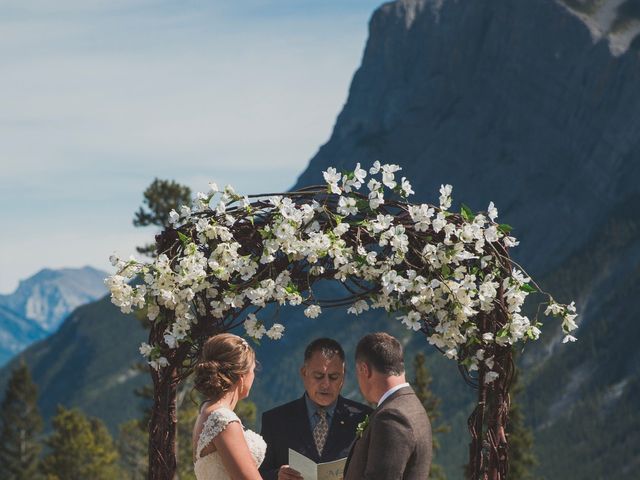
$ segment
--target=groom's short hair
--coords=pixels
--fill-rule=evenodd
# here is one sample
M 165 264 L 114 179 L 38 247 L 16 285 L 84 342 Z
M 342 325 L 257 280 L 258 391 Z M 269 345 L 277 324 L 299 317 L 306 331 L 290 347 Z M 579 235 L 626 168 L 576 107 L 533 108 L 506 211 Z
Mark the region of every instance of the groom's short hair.
M 355 356 L 356 362 L 364 362 L 380 373 L 387 375 L 402 375 L 405 371 L 403 353 L 403 349 L 400 343 L 395 337 L 383 332 L 369 334 L 362 338 L 357 345 Z
M 320 352 L 327 358 L 331 358 L 335 355 L 338 355 L 342 362 L 345 362 L 345 354 L 341 346 L 337 341 L 330 338 L 318 338 L 309 343 L 304 352 L 304 361 L 305 363 L 311 359 L 312 355 L 316 352 Z

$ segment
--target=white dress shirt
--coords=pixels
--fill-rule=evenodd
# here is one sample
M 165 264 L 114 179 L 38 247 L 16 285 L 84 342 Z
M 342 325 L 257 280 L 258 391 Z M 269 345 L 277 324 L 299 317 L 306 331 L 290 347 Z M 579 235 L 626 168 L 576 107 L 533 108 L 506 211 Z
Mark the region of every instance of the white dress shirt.
M 398 390 L 402 388 L 410 386 L 410 384 L 408 383 L 403 383 L 393 387 L 385 392 L 380 399 L 377 405 L 378 408 L 390 395 L 391 395 Z

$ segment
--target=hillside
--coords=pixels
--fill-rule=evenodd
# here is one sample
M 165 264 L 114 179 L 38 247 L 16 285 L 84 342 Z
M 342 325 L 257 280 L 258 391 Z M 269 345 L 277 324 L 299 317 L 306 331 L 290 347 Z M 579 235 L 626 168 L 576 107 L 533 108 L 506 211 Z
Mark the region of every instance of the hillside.
M 23 317 L 9 309 L 0 305 L 0 366 L 4 364 L 27 345 L 46 336 L 47 332 L 42 329 L 38 324 Z
M 58 328 L 66 316 L 77 307 L 93 301 L 106 293 L 103 281 L 107 273 L 90 267 L 76 269 L 70 268 L 54 270 L 44 269 L 20 283 L 15 292 L 7 295 L 0 295 L 0 367 L 17 353 L 36 341 L 44 338 Z
M 37 323 L 41 328 L 50 333 L 56 330 L 67 315 L 78 306 L 93 301 L 105 294 L 107 290 L 103 282 L 107 273 L 88 266 L 81 268 L 44 269 L 27 279 L 20 282 L 18 287 L 14 293 L 7 295 L 0 295 L 0 305 L 7 307 L 22 316 Z
M 135 318 L 121 314 L 106 297 L 98 301 L 78 308 L 71 313 L 58 331 L 46 339 L 31 346 L 21 355 L 31 368 L 33 378 L 40 390 L 39 407 L 46 420 L 52 417 L 58 404 L 68 407 L 78 407 L 88 414 L 99 417 L 115 430 L 118 424 L 138 415 L 140 404 L 132 391 L 147 381 L 146 375 L 132 368 L 135 362 L 141 361 L 138 351 L 139 344 L 146 338 L 146 333 Z M 0 392 L 4 390 L 11 371 L 18 362 L 17 357 L 0 370 Z

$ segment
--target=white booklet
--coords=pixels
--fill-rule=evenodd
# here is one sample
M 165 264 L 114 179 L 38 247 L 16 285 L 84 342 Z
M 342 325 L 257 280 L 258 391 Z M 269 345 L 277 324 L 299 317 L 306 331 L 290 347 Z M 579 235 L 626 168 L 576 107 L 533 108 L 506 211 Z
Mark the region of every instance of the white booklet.
M 320 463 L 316 463 L 312 460 L 294 450 L 289 449 L 289 466 L 299 472 L 303 476 L 304 480 L 342 480 L 347 457 L 330 462 Z

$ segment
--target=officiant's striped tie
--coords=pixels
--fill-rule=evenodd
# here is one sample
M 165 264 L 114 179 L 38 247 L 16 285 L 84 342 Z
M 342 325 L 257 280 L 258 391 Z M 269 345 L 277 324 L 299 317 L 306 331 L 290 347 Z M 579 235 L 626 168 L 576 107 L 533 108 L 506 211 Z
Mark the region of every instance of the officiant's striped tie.
M 313 434 L 314 439 L 318 453 L 321 457 L 328 433 L 328 429 L 327 412 L 323 409 L 319 409 L 315 412 L 318 415 L 319 419 L 314 429 Z

